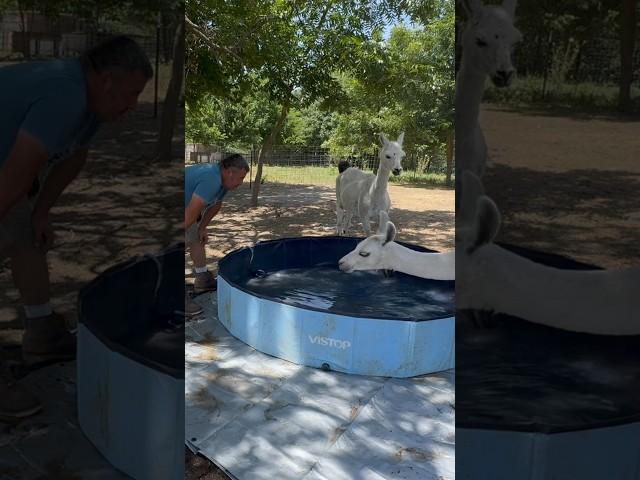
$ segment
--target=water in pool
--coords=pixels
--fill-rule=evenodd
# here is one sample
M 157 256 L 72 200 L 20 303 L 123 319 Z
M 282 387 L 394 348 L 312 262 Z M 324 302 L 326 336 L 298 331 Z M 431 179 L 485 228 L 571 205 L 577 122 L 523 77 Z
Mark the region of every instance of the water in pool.
M 339 270 L 336 265 L 307 268 L 293 268 L 267 273 L 261 271 L 255 272 L 253 277 L 240 283 L 241 287 L 247 288 L 256 294 L 296 306 L 326 310 L 333 313 L 364 317 L 414 320 L 418 321 L 452 316 L 454 309 L 454 282 L 448 282 L 425 280 L 395 272 L 390 277 L 386 277 L 380 272 L 355 272 L 347 274 Z

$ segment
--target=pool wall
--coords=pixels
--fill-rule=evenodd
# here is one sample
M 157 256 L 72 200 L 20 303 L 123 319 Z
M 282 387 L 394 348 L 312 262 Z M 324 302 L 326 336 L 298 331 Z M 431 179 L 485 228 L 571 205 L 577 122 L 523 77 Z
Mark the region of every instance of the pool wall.
M 218 314 L 220 322 L 237 338 L 260 351 L 298 364 L 353 374 L 396 377 L 408 377 L 451 369 L 455 364 L 455 320 L 453 316 L 423 321 L 418 321 L 366 318 L 337 314 L 317 309 L 307 309 L 256 296 L 226 280 L 222 267 L 218 280 Z M 257 244 L 252 258 L 260 258 L 260 244 Z
M 113 466 L 137 480 L 175 480 L 184 478 L 184 325 L 167 323 L 168 319 L 175 319 L 174 312 L 184 306 L 184 246 L 179 244 L 158 254 L 134 258 L 110 268 L 102 273 L 80 291 L 78 302 L 79 316 L 77 346 L 77 396 L 78 422 L 83 432 L 96 448 Z
M 637 351 L 638 337 L 609 337 L 568 332 L 526 322 L 514 317 L 502 316 L 492 329 L 470 328 L 468 324 L 458 330 L 458 344 L 461 358 L 456 375 L 457 404 L 456 421 L 456 476 L 459 480 L 555 480 L 564 479 L 599 480 L 603 479 L 640 480 L 640 424 L 638 410 L 629 408 L 637 394 Z M 560 269 L 595 270 L 599 267 L 578 262 L 565 257 L 506 244 L 500 244 L 505 248 L 531 260 Z M 570 377 L 562 364 L 587 365 L 595 374 L 592 379 L 577 372 Z M 614 372 L 613 382 L 607 382 L 607 372 Z M 594 405 L 607 416 L 593 414 Z

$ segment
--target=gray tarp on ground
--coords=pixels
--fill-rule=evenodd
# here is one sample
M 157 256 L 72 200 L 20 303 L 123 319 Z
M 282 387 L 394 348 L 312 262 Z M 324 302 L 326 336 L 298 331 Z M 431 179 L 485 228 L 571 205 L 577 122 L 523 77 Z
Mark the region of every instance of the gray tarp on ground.
M 193 450 L 199 452 L 241 480 L 305 479 L 303 480 L 455 479 L 455 444 L 454 371 L 405 379 L 357 376 L 324 371 L 296 365 L 258 352 L 231 336 L 217 320 L 216 298 L 209 294 L 198 297 L 198 302 L 205 307 L 204 319 L 188 323 L 186 331 L 186 443 Z
M 15 425 L 0 423 L 0 480 L 73 479 L 112 480 L 131 478 L 115 470 L 101 455 L 84 435 L 78 424 L 76 402 L 76 362 L 69 362 L 40 369 L 21 380 L 21 383 L 38 395 L 44 404 L 44 408 L 42 412 Z

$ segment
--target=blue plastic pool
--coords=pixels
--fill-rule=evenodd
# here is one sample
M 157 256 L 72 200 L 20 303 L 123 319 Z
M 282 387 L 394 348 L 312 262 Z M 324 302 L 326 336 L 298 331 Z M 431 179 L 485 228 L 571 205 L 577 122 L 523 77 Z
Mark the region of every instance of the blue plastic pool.
M 354 374 L 407 377 L 454 368 L 454 282 L 428 280 L 397 273 L 387 277 L 380 272 L 356 272 L 348 274 L 338 270 L 338 260 L 354 248 L 361 239 L 344 237 L 300 237 L 264 242 L 234 251 L 220 261 L 218 283 L 218 318 L 233 335 L 258 350 L 299 364 Z M 428 251 L 418 246 L 404 245 L 420 251 Z

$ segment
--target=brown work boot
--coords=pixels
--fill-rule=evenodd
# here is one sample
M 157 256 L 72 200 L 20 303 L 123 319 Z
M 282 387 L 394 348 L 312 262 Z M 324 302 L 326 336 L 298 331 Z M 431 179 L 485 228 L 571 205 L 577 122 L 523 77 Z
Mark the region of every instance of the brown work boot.
M 42 409 L 42 405 L 36 397 L 22 386 L 18 384 L 8 382 L 6 379 L 0 378 L 0 420 L 4 421 L 15 422 L 37 413 Z
M 186 298 L 185 309 L 185 316 L 188 317 L 192 317 L 200 314 L 204 312 L 204 309 L 190 298 Z
M 182 315 L 188 318 L 196 316 L 204 312 L 203 308 L 192 300 L 190 294 L 185 294 L 185 298 L 184 309 L 178 310 L 175 313 Z
M 207 292 L 217 290 L 217 283 L 216 279 L 210 271 L 205 272 L 201 273 L 195 273 L 194 292 L 195 294 L 199 294 Z
M 25 319 L 25 331 L 23 335 L 22 346 L 22 352 L 23 360 L 26 365 L 31 367 L 40 364 L 50 363 L 60 361 L 69 361 L 75 359 L 76 355 L 76 337 L 68 329 L 64 318 L 55 312 L 50 315 L 31 319 Z

